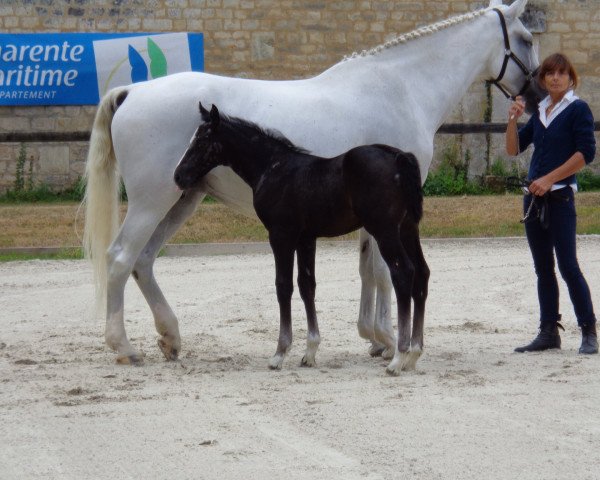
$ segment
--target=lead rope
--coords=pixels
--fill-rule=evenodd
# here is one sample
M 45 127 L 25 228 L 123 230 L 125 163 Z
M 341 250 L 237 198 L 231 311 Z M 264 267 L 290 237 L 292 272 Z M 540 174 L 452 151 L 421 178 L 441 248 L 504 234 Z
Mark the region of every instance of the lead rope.
M 532 211 L 535 203 L 535 199 L 533 197 L 532 199 L 525 215 L 520 221 L 521 224 L 523 224 L 528 221 Z

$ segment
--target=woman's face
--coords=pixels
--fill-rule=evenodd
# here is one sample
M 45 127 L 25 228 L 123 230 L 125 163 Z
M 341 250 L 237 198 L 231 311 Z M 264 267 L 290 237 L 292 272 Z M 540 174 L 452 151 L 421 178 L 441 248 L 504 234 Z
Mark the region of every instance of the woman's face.
M 567 92 L 571 85 L 571 78 L 568 71 L 563 71 L 557 70 L 555 71 L 546 73 L 544 80 L 545 88 L 552 97 L 561 97 Z

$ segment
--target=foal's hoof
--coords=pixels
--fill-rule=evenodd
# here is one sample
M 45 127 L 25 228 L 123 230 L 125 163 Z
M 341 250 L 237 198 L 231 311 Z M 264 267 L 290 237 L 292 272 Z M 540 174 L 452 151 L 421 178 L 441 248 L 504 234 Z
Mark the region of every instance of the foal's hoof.
M 269 361 L 269 369 L 274 370 L 280 370 L 282 367 L 284 356 L 279 354 L 275 354 Z
M 144 361 L 142 356 L 138 354 L 131 354 L 133 355 L 125 356 L 118 356 L 116 360 L 116 363 L 122 365 L 126 365 L 139 366 L 143 365 Z
M 399 376 L 402 370 L 407 370 L 407 367 L 410 363 L 410 352 L 399 352 L 394 355 L 394 357 L 390 363 L 386 368 L 386 372 L 390 375 L 395 376 Z
M 170 344 L 160 337 L 157 342 L 157 343 L 161 351 L 165 357 L 167 361 L 176 361 L 178 358 L 178 353 L 179 351 Z

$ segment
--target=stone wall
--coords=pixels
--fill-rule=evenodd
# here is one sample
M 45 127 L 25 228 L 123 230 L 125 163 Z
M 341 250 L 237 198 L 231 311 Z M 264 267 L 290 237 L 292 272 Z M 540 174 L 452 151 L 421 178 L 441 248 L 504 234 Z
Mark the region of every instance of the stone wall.
M 358 0 L 10 0 L 3 0 L 0 4 L 0 30 L 4 32 L 203 32 L 205 37 L 205 71 L 218 74 L 267 79 L 288 79 L 303 78 L 320 72 L 338 61 L 346 54 L 380 44 L 400 33 L 455 15 L 487 6 L 489 1 L 438 0 L 407 1 Z M 528 23 L 535 34 L 541 57 L 556 51 L 563 51 L 573 60 L 583 79 L 578 94 L 590 102 L 596 118 L 600 120 L 600 0 L 534 0 L 529 2 Z M 95 108 L 84 107 L 0 107 L 0 132 L 71 131 L 90 130 Z M 31 162 L 35 180 L 59 189 L 73 183 L 82 174 L 87 144 L 83 142 L 59 144 L 26 144 L 27 162 Z M 445 148 L 456 145 L 463 156 L 468 149 L 471 156 L 471 175 L 481 174 L 485 168 L 485 135 L 438 135 L 436 146 L 437 162 Z M 486 103 L 485 86 L 475 85 L 447 120 L 454 122 L 482 122 Z M 16 161 L 20 144 L 0 144 L 0 191 L 13 187 Z M 503 96 L 494 92 L 492 121 L 504 121 L 507 103 Z M 503 135 L 492 135 L 492 158 L 503 157 Z

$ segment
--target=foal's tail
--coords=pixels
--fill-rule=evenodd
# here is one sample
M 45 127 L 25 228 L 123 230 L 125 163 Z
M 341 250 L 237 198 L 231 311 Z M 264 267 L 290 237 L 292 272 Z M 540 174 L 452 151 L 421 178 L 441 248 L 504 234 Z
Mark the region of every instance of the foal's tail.
M 408 213 L 412 218 L 415 223 L 419 223 L 423 215 L 423 193 L 419 163 L 413 153 L 401 152 L 396 155 L 396 160 L 399 172 L 401 190 L 404 194 L 407 202 L 407 209 Z
M 98 107 L 91 134 L 84 177 L 86 182 L 86 189 L 82 205 L 85 205 L 85 223 L 83 237 L 84 256 L 91 260 L 94 276 L 97 307 L 101 306 L 106 295 L 107 281 L 107 273 L 106 252 L 116 233 L 119 221 L 119 211 L 120 177 L 116 167 L 116 162 L 111 133 L 111 125 L 114 114 L 119 105 L 123 102 L 127 94 L 127 87 L 113 89 L 103 97 Z

